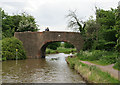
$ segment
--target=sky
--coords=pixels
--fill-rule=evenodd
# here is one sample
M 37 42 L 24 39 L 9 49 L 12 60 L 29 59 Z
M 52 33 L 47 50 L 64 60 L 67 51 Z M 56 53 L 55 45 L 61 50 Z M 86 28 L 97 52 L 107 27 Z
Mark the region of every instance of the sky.
M 68 18 L 65 17 L 69 14 L 69 10 L 73 11 L 76 10 L 76 15 L 77 13 L 78 18 L 84 21 L 88 20 L 91 15 L 95 17 L 95 6 L 102 9 L 107 10 L 109 10 L 111 8 L 117 8 L 119 0 L 0 0 L 0 7 L 6 12 L 11 15 L 15 14 L 19 14 L 23 12 L 25 12 L 33 16 L 35 16 L 34 17 L 36 21 L 39 26 L 40 31 L 44 31 L 46 27 L 49 27 L 50 31 L 73 31 L 67 27 L 68 22 Z

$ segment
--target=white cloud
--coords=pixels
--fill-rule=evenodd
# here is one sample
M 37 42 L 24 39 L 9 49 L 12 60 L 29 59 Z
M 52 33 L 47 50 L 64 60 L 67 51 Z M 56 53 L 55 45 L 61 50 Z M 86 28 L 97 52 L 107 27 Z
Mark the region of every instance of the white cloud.
M 95 17 L 95 6 L 105 9 L 116 8 L 118 5 L 119 0 L 4 0 L 0 1 L 0 6 L 9 14 L 17 14 L 25 11 L 26 12 L 30 14 L 35 17 L 37 22 L 40 26 L 41 29 L 45 29 L 45 27 L 49 26 L 51 30 L 66 30 L 67 23 L 67 19 L 64 17 L 68 14 L 69 10 L 77 10 L 77 16 L 78 14 L 79 18 L 82 18 L 86 20 L 90 15 L 94 15 Z

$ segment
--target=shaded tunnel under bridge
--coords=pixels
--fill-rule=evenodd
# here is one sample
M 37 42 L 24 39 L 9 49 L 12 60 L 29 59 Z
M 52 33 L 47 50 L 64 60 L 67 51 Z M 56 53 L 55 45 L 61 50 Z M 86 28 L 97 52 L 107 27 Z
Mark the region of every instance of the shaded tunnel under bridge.
M 57 42 L 67 42 L 72 44 L 77 50 L 77 52 L 81 51 L 79 50 L 82 49 L 84 43 L 84 39 L 83 41 L 81 34 L 80 36 L 80 33 L 76 32 L 63 32 L 49 31 L 45 32 L 45 31 L 43 32 L 15 32 L 14 37 L 15 37 L 22 41 L 24 48 L 27 54 L 27 58 L 44 58 L 45 56 L 45 52 L 46 48 L 50 43 Z

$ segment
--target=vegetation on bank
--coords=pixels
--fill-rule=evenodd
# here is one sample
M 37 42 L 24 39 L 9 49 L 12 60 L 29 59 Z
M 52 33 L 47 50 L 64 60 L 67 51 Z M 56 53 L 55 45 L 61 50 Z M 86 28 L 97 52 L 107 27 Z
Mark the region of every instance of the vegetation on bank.
M 3 62 L 5 60 L 15 60 L 17 56 L 18 61 L 19 60 L 22 59 L 26 59 L 26 56 L 25 51 L 23 47 L 23 45 L 21 41 L 13 37 L 11 38 L 6 38 L 2 40 L 2 58 Z M 16 50 L 17 48 L 18 52 L 16 54 Z
M 112 53 L 114 52 L 108 51 L 98 50 L 95 50 L 91 51 L 80 51 L 79 55 L 78 53 L 77 55 L 79 60 L 88 61 L 96 64 L 103 65 L 115 64 L 114 68 L 118 69 L 119 71 L 120 69 L 119 61 L 120 57 L 120 53 L 116 52 Z
M 83 36 L 84 42 L 85 40 L 84 46 L 81 52 L 77 55 L 80 58 L 78 59 L 85 60 L 90 61 L 90 62 L 102 65 L 115 64 L 114 67 L 116 69 L 120 70 L 120 37 L 120 6 L 118 6 L 118 7 L 114 9 L 112 7 L 110 10 L 106 10 L 95 7 L 96 11 L 96 19 L 94 19 L 92 15 L 87 21 L 82 21 L 84 20 L 79 19 L 75 11 L 70 11 L 70 12 L 67 17 L 69 18 L 68 27 L 69 27 L 75 30 L 81 32 L 79 33 Z
M 65 54 L 70 53 L 75 53 L 76 51 L 76 49 L 74 48 L 69 48 L 59 47 L 55 50 L 49 49 L 47 47 L 46 52 L 46 54 L 50 54 L 61 53 L 67 53 Z
M 37 25 L 34 17 L 29 14 L 25 13 L 25 12 L 20 14 L 12 15 L 7 14 L 5 11 L 0 8 L 0 9 L 2 16 L 2 39 L 8 37 L 13 37 L 15 32 L 19 32 L 30 31 L 35 32 L 33 31 L 38 31 L 38 25 Z
M 32 32 L 37 31 L 38 31 L 38 25 L 37 25 L 34 17 L 28 14 L 24 13 L 14 15 L 10 15 L 6 13 L 5 12 L 5 11 L 0 8 L 0 11 L 2 15 L 2 59 L 0 60 L 15 60 L 16 58 L 16 49 L 18 49 L 17 55 L 17 59 L 26 59 L 26 55 L 21 41 L 15 38 L 14 37 L 14 33 L 17 32 L 32 31 Z
M 93 83 L 120 83 L 120 81 L 112 77 L 111 76 L 111 75 L 106 72 L 101 71 L 100 69 L 95 66 L 88 65 L 81 62 L 80 63 L 79 57 L 76 57 L 72 58 L 68 57 L 66 60 L 70 67 L 74 69 L 79 73 L 81 73 L 79 74 L 83 76 L 82 77 L 86 79 L 88 82 Z

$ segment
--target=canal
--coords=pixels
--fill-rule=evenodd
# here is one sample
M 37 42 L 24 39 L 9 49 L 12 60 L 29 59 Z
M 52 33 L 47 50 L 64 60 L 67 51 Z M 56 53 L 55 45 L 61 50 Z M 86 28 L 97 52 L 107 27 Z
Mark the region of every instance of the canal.
M 70 68 L 67 64 L 65 60 L 65 59 L 69 54 L 60 53 L 58 54 L 51 54 L 47 55 L 45 59 L 32 59 L 20 60 L 16 62 L 16 61 L 11 60 L 2 62 L 2 82 L 5 83 L 84 83 L 84 82 L 80 76 L 80 75 L 76 73 L 73 69 L 70 69 Z

